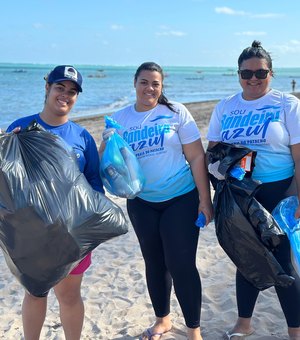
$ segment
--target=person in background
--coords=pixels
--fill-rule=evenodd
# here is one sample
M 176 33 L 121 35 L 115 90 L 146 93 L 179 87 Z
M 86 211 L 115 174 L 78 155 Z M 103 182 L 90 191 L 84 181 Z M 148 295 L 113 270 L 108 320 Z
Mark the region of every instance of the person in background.
M 208 148 L 212 147 L 220 141 L 228 143 L 244 145 L 257 152 L 252 178 L 263 182 L 254 196 L 270 213 L 285 196 L 294 176 L 299 189 L 300 187 L 300 101 L 294 96 L 271 88 L 271 82 L 273 74 L 272 60 L 269 53 L 262 47 L 260 41 L 253 41 L 252 46 L 245 48 L 238 59 L 238 75 L 242 91 L 226 98 L 216 105 L 210 121 L 207 138 L 209 142 Z M 273 252 L 274 256 L 287 274 L 294 277 L 295 281 L 289 288 L 275 287 L 288 327 L 289 338 L 295 340 L 300 338 L 300 279 L 292 265 L 290 253 L 291 253 L 289 239 L 285 236 L 282 242 Z M 238 318 L 234 326 L 224 334 L 224 339 L 240 339 L 255 332 L 250 323 L 259 291 L 246 280 L 237 269 L 236 276 L 236 293 L 238 313 Z M 225 179 L 219 172 L 215 162 L 208 165 L 209 172 L 220 180 Z M 300 218 L 300 206 L 296 211 L 296 218 Z
M 292 87 L 292 92 L 295 92 L 296 81 L 293 79 L 291 83 Z
M 104 192 L 99 173 L 99 160 L 98 151 L 94 140 L 87 130 L 75 123 L 69 120 L 69 114 L 82 90 L 82 77 L 79 71 L 72 66 L 68 65 L 59 65 L 52 70 L 45 78 L 46 82 L 45 89 L 45 99 L 44 106 L 41 112 L 25 117 L 16 120 L 7 128 L 7 132 L 12 131 L 16 133 L 22 129 L 27 127 L 31 122 L 35 120 L 44 128 L 48 131 L 61 137 L 71 146 L 76 154 L 80 170 L 86 177 L 91 186 L 97 191 Z M 78 340 L 80 339 L 84 318 L 84 306 L 81 294 L 81 286 L 83 274 L 91 264 L 91 254 L 88 254 L 70 273 L 67 277 L 62 280 L 53 288 L 59 304 L 60 316 L 66 340 Z M 25 340 L 39 340 L 41 331 L 45 319 L 47 306 L 47 297 L 35 297 L 25 292 L 22 308 L 22 315 L 24 334 Z
M 136 103 L 111 115 L 123 128 L 118 131 L 124 139 L 132 148 L 138 159 L 146 179 L 146 184 L 142 191 L 136 198 L 127 200 L 127 208 L 130 219 L 138 239 L 145 263 L 147 287 L 156 317 L 155 323 L 142 334 L 141 339 L 157 340 L 172 327 L 170 315 L 170 295 L 173 281 L 175 292 L 184 316 L 189 340 L 195 340 L 202 339 L 200 331 L 201 287 L 200 277 L 196 265 L 196 255 L 199 232 L 199 228 L 194 225 L 199 212 L 203 212 L 207 225 L 212 219 L 212 208 L 209 183 L 205 162 L 205 155 L 201 140 L 199 131 L 193 118 L 184 105 L 174 102 L 169 102 L 163 93 L 163 84 L 164 76 L 162 68 L 154 62 L 145 62 L 138 67 L 134 77 L 134 85 L 136 92 Z M 105 147 L 105 142 L 113 131 L 108 129 L 103 131 L 103 141 L 99 149 L 100 157 Z

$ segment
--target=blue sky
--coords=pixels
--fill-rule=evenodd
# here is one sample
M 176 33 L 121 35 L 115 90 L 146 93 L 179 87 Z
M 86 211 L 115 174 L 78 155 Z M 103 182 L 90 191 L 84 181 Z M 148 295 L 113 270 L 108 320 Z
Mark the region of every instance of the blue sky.
M 1 1 L 0 26 L 0 62 L 69 64 L 124 65 L 138 65 L 145 61 L 155 61 L 164 66 L 182 65 L 187 66 L 236 66 L 237 59 L 243 48 L 249 46 L 254 39 L 260 40 L 265 48 L 271 53 L 275 67 L 300 67 L 300 26 L 299 22 L 300 0 L 251 0 L 247 1 L 237 0 L 119 0 L 17 0 Z

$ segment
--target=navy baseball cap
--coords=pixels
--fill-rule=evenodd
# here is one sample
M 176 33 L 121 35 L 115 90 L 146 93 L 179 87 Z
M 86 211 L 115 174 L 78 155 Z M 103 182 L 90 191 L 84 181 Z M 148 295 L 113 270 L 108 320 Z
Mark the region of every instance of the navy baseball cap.
M 56 67 L 48 74 L 48 76 L 44 78 L 50 84 L 68 80 L 74 82 L 77 86 L 79 92 L 82 92 L 82 76 L 79 71 L 76 70 L 73 66 L 67 65 L 61 65 Z

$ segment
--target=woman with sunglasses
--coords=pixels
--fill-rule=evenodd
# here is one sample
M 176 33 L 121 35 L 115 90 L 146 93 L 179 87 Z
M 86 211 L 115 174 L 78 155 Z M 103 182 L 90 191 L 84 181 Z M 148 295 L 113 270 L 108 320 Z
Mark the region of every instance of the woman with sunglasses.
M 238 74 L 242 92 L 233 95 L 223 100 L 216 106 L 212 115 L 207 136 L 210 148 L 220 142 L 244 145 L 257 152 L 252 178 L 262 182 L 255 197 L 270 213 L 285 196 L 294 176 L 298 188 L 300 188 L 300 102 L 295 96 L 275 90 L 270 87 L 273 74 L 272 61 L 269 53 L 262 47 L 260 42 L 254 41 L 250 47 L 244 49 L 238 59 Z M 286 235 L 278 248 L 272 252 L 285 272 L 295 278 L 294 282 L 289 288 L 275 287 L 288 327 L 289 338 L 295 340 L 300 338 L 300 279 L 293 267 L 291 262 L 289 242 Z M 237 269 L 236 278 L 236 293 L 238 312 L 238 318 L 234 326 L 224 334 L 224 339 L 237 340 L 255 332 L 251 325 L 251 320 L 259 290 L 249 283 Z M 209 172 L 220 180 L 225 179 L 218 171 L 218 163 L 209 164 Z M 296 218 L 300 218 L 300 206 L 295 212 Z

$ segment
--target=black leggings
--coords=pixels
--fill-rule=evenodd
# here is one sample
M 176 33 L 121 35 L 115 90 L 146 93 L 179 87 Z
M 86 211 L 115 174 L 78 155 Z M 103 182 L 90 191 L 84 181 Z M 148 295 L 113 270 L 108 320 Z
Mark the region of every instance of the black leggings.
M 170 297 L 173 278 L 174 289 L 183 313 L 187 327 L 196 328 L 200 326 L 201 295 L 201 283 L 199 274 L 196 265 L 196 255 L 199 233 L 199 228 L 195 226 L 199 201 L 198 192 L 195 188 L 193 191 L 167 201 L 155 203 L 136 198 L 132 200 L 127 200 L 127 208 L 129 216 L 139 241 L 143 257 L 145 262 L 147 286 L 156 317 L 164 317 L 170 313 Z
M 300 327 L 300 279 L 293 267 L 291 261 L 289 240 L 286 236 L 281 244 L 273 253 L 275 257 L 287 274 L 295 277 L 295 282 L 290 287 L 286 288 L 275 286 L 276 292 L 288 325 L 288 327 Z M 239 317 L 248 318 L 252 316 L 252 315 L 259 291 L 244 278 L 237 269 L 236 278 L 236 292 Z M 285 193 L 291 182 L 291 178 L 281 181 L 262 184 L 259 189 L 255 197 L 270 213 L 282 199 L 285 198 Z

